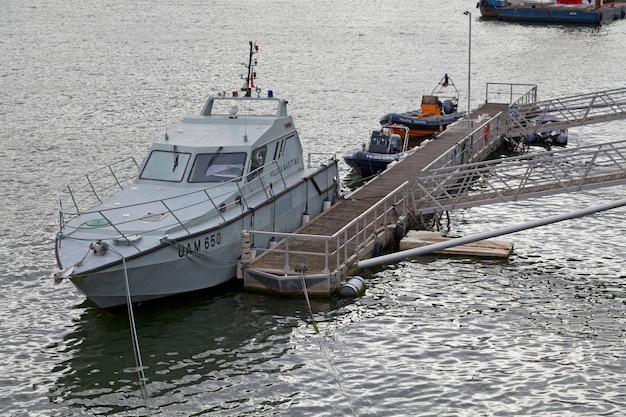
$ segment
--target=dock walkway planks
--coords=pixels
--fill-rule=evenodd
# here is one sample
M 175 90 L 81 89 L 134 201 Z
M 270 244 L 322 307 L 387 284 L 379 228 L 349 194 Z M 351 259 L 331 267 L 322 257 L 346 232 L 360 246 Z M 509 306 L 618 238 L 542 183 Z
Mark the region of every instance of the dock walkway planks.
M 414 182 L 426 167 L 467 136 L 467 120 L 464 118 L 451 125 L 435 139 L 430 141 L 415 152 L 399 162 L 389 167 L 378 176 L 351 194 L 348 198 L 335 202 L 331 208 L 302 227 L 295 233 L 311 235 L 332 235 L 377 203 L 390 192 L 407 181 Z M 307 256 L 307 253 L 324 251 L 319 249 L 320 241 L 304 240 L 290 243 L 290 265 L 307 265 L 308 271 L 321 271 L 324 266 L 321 259 L 317 261 L 315 257 Z M 263 269 L 283 269 L 285 261 L 282 254 L 267 252 L 252 262 L 252 268 Z M 473 111 L 472 115 L 485 116 L 489 118 L 508 108 L 508 104 L 496 104 L 486 103 Z

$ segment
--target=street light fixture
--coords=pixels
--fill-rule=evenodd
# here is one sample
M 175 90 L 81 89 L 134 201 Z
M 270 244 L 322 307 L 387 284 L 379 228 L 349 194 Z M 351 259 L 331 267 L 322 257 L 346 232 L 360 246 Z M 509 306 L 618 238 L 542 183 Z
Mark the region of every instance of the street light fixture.
M 462 14 L 469 16 L 469 28 L 468 51 L 468 85 L 467 89 L 468 99 L 467 115 L 468 125 L 468 129 L 467 135 L 469 139 L 471 135 L 471 24 L 472 18 L 471 20 L 472 15 L 470 11 L 466 11 Z

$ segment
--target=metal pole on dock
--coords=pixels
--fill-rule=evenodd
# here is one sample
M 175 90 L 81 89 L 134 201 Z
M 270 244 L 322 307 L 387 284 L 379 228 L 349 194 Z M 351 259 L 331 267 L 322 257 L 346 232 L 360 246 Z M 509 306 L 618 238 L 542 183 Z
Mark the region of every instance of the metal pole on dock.
M 463 15 L 468 15 L 469 19 L 469 26 L 468 49 L 468 84 L 467 93 L 468 97 L 467 118 L 467 136 L 469 140 L 471 133 L 471 21 L 472 15 L 470 11 L 465 11 Z
M 581 217 L 599 212 L 621 207 L 626 206 L 626 199 L 622 199 L 599 205 L 571 212 L 544 218 L 487 232 L 480 233 L 439 243 L 428 245 L 421 247 L 363 260 L 359 261 L 356 266 L 360 269 L 380 265 L 389 264 L 409 257 L 427 254 L 444 249 L 478 241 L 524 230 L 575 218 Z

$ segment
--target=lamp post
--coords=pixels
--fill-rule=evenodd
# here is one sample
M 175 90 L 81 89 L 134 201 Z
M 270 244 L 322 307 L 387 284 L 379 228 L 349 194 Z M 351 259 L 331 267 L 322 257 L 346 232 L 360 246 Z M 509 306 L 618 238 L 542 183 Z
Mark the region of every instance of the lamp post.
M 470 138 L 471 134 L 471 24 L 472 18 L 471 20 L 472 15 L 470 11 L 466 11 L 462 14 L 469 16 L 469 28 L 468 51 L 468 85 L 467 89 L 468 101 L 467 113 L 468 127 L 467 137 Z

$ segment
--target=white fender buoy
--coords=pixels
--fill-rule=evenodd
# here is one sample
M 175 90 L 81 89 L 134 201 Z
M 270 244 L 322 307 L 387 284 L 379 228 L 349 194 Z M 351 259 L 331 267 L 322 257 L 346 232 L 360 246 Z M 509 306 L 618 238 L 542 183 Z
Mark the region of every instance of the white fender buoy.
M 365 282 L 363 278 L 359 276 L 354 276 L 341 286 L 339 293 L 340 297 L 355 297 L 362 294 L 365 290 L 366 286 Z
M 238 280 L 242 280 L 244 277 L 243 268 L 243 264 L 240 257 L 237 262 L 236 277 Z
M 327 196 L 323 202 L 323 211 L 328 211 L 326 210 L 330 209 L 332 203 L 331 201 Z
M 241 263 L 247 263 L 251 261 L 251 244 L 250 233 L 246 230 L 242 230 L 241 235 Z
M 303 225 L 307 224 L 310 220 L 310 215 L 308 211 L 305 211 L 302 216 L 302 225 Z

